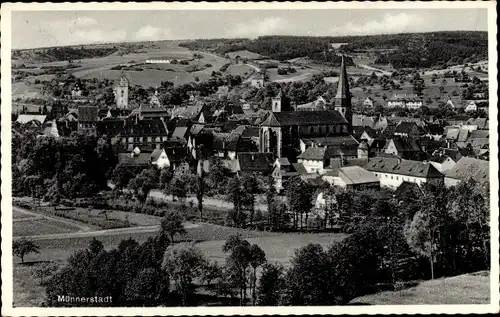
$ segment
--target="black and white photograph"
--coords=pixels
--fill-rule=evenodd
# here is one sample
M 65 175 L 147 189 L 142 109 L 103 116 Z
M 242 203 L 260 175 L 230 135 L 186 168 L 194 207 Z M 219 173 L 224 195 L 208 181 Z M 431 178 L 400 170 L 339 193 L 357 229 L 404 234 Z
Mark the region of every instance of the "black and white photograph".
M 499 312 L 497 77 L 496 19 L 495 2 L 310 3 L 63 3 L 1 4 L 2 77 L 1 132 L 2 315 L 170 315 L 245 314 L 474 313 Z

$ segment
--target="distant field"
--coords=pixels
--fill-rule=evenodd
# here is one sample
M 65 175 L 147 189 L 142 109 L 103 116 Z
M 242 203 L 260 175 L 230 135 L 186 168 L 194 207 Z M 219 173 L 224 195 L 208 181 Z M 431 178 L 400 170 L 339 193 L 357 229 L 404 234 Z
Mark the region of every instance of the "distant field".
M 267 260 L 271 262 L 279 262 L 285 266 L 289 266 L 291 257 L 293 256 L 296 250 L 310 243 L 317 243 L 326 248 L 332 244 L 332 243 L 341 241 L 347 235 L 341 234 L 326 233 L 322 234 L 310 234 L 305 233 L 301 234 L 281 234 L 274 236 L 257 237 L 246 239 L 252 244 L 256 244 L 263 249 L 266 254 Z M 208 255 L 211 260 L 216 260 L 222 264 L 227 256 L 228 255 L 222 252 L 222 247 L 225 242 L 223 239 L 218 241 L 207 241 L 196 244 L 204 253 Z
M 232 59 L 236 58 L 236 56 L 239 56 L 241 58 L 245 58 L 249 60 L 259 59 L 263 58 L 263 56 L 257 53 L 251 52 L 247 50 L 241 50 L 243 51 L 238 51 L 227 53 L 228 56 Z
M 41 219 L 21 221 L 13 221 L 13 236 L 22 236 L 49 234 L 62 233 L 66 233 L 79 231 L 79 228 L 57 221 L 43 218 Z
M 226 73 L 233 75 L 238 75 L 243 77 L 247 77 L 248 76 L 254 72 L 254 69 L 251 67 L 247 65 L 243 64 L 232 64 L 227 68 Z
M 417 286 L 399 291 L 391 291 L 368 295 L 357 298 L 351 301 L 351 304 L 391 305 L 421 305 L 425 304 L 429 305 L 438 304 L 488 304 L 490 301 L 490 281 L 489 272 L 480 272 L 472 274 L 467 274 L 453 277 L 441 278 L 434 280 L 424 281 Z

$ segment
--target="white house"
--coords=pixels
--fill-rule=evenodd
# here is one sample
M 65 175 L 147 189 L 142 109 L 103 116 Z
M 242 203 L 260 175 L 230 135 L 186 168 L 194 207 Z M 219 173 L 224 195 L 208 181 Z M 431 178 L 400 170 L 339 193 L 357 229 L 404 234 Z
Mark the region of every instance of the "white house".
M 451 157 L 447 156 L 443 156 L 430 162 L 438 171 L 444 174 L 447 171 L 453 167 L 456 163 Z
M 373 172 L 380 181 L 380 185 L 387 188 L 396 189 L 404 182 L 414 183 L 418 185 L 422 185 L 425 183 L 431 183 L 436 185 L 444 183 L 444 175 L 436 169 L 432 164 L 426 162 L 398 159 L 399 158 L 377 157 L 372 159 L 371 159 L 365 167 L 366 170 Z
M 398 107 L 412 109 L 418 109 L 423 106 L 423 102 L 422 99 L 415 95 L 406 95 L 395 94 L 392 98 L 387 101 L 387 105 L 389 108 Z
M 155 166 L 160 169 L 162 169 L 166 167 L 170 167 L 170 161 L 164 149 L 156 149 L 152 152 L 151 157 L 151 164 Z
M 374 105 L 373 100 L 369 97 L 367 97 L 363 102 L 363 104 L 361 104 L 365 107 L 367 107 L 372 108 Z
M 477 111 L 477 106 L 475 101 L 470 101 L 467 105 L 465 109 L 465 112 Z

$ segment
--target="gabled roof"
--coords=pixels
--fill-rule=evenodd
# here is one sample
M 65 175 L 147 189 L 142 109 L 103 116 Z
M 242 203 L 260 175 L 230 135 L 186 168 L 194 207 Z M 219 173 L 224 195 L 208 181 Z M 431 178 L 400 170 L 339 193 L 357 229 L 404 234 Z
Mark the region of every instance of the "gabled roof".
M 176 127 L 173 132 L 171 137 L 173 138 L 171 139 L 185 139 L 187 135 L 188 129 L 188 127 L 184 127 L 180 126 L 182 127 Z
M 489 182 L 489 161 L 482 160 L 469 157 L 463 156 L 454 166 L 445 173 L 446 177 L 460 180 L 464 180 L 468 177 L 471 177 L 478 182 Z
M 189 134 L 195 136 L 199 134 L 203 129 L 206 126 L 202 124 L 193 124 L 190 129 L 189 132 Z
M 242 152 L 237 154 L 237 158 L 239 162 L 240 170 L 243 171 L 248 171 L 267 172 L 271 170 L 272 168 L 274 156 L 272 153 L 248 152 Z
M 427 162 L 399 159 L 400 158 L 379 157 L 375 157 L 377 158 L 370 159 L 368 163 L 365 167 L 368 171 L 395 174 L 417 177 L 434 178 L 443 176 L 433 165 Z
M 460 129 L 459 132 L 458 139 L 457 137 L 457 142 L 466 142 L 469 136 L 469 130 L 465 129 Z
M 357 184 L 374 183 L 379 182 L 379 179 L 371 172 L 361 167 L 357 166 L 350 166 L 344 167 L 339 168 L 339 177 L 347 184 Z
M 320 137 L 304 138 L 300 139 L 307 145 L 315 144 L 319 146 L 346 146 L 358 147 L 359 143 L 353 136 L 349 134 L 341 135 L 327 137 Z
M 240 137 L 238 134 L 228 133 L 219 133 L 215 132 L 214 134 L 213 132 L 213 143 L 212 148 L 216 150 L 223 150 L 236 151 L 238 143 Z
M 357 126 L 374 127 L 378 121 L 376 117 L 367 116 L 363 115 L 356 114 L 352 116 L 352 124 L 353 126 Z
M 471 132 L 469 138 L 489 138 L 489 130 L 474 130 L 472 131 Z
M 281 166 L 291 166 L 291 164 L 288 159 L 289 158 L 284 157 L 283 158 L 279 158 L 276 160 L 280 165 Z
M 392 140 L 398 152 L 417 152 L 422 151 L 420 147 L 414 139 L 393 138 L 390 140 Z M 388 142 L 387 145 L 389 144 Z
M 270 113 L 269 115 L 263 123 L 260 124 L 263 126 L 298 126 L 320 124 L 329 124 L 327 125 L 336 124 L 342 124 L 347 123 L 346 119 L 337 111 L 331 110 L 323 110 L 321 111 L 300 111 L 282 112 L 278 112 Z
M 139 120 L 137 121 L 128 119 L 117 119 L 113 120 L 106 120 L 97 122 L 97 131 L 100 135 L 115 136 L 119 135 L 123 137 L 134 136 L 144 137 L 153 136 L 167 136 L 168 132 L 164 124 L 161 120 L 153 119 L 155 120 Z
M 79 122 L 94 122 L 99 120 L 99 118 L 98 114 L 99 108 L 96 106 L 79 106 L 78 109 L 78 118 Z
M 136 155 L 132 155 L 131 153 L 118 153 L 118 160 L 119 164 L 122 164 L 128 166 L 145 166 L 149 165 L 151 154 L 151 153 L 146 152 L 142 152 Z
M 22 124 L 24 124 L 31 121 L 36 121 L 42 124 L 44 123 L 47 116 L 45 115 L 27 114 L 19 114 L 19 115 L 16 121 Z
M 335 169 L 338 168 L 346 166 L 358 166 L 362 167 L 366 165 L 368 163 L 368 159 L 364 158 L 345 158 L 343 159 L 339 157 L 334 157 L 336 158 L 330 158 L 329 168 Z
M 302 163 L 292 163 L 292 165 L 296 171 L 297 173 L 302 175 L 304 174 L 308 174 L 307 170 L 305 168 Z
M 204 103 L 200 101 L 198 101 L 193 105 L 191 105 L 182 107 L 178 107 L 172 110 L 172 118 L 177 117 L 193 119 L 197 117 L 202 111 L 204 107 Z
M 178 163 L 186 160 L 187 158 L 187 152 L 186 147 L 169 147 L 171 148 L 166 148 L 165 151 L 169 160 L 173 163 Z
M 152 153 L 151 154 L 150 158 L 152 162 L 153 162 L 157 161 L 161 154 L 163 153 L 164 149 L 154 149 Z
M 421 134 L 422 132 L 420 128 L 415 122 L 401 121 L 396 126 L 395 131 L 394 129 L 394 134 L 398 133 L 403 134 L 410 134 L 414 133 Z
M 326 153 L 326 149 L 328 148 L 322 147 L 308 147 L 304 152 L 297 156 L 297 159 L 312 160 L 317 160 L 321 161 L 325 159 Z
M 472 118 L 468 120 L 467 119 L 467 124 L 470 125 L 477 125 L 478 127 L 478 129 L 487 129 L 488 127 L 488 118 Z

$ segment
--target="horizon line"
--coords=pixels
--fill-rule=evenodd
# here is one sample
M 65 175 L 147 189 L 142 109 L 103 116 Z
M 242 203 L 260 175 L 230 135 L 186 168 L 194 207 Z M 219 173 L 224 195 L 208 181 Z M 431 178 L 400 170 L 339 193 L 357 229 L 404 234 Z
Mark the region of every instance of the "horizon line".
M 51 46 L 47 46 L 23 48 L 11 48 L 11 51 L 44 49 L 64 47 L 89 46 L 100 45 L 109 45 L 127 43 L 125 44 L 138 43 L 165 42 L 172 41 L 189 41 L 212 40 L 253 40 L 265 37 L 293 37 L 316 38 L 331 38 L 354 37 L 386 36 L 412 34 L 426 34 L 450 32 L 479 32 L 488 33 L 488 30 L 440 30 L 438 31 L 410 32 L 394 33 L 367 34 L 347 35 L 297 35 L 277 34 L 261 35 L 254 37 L 218 37 L 196 38 L 188 39 L 184 38 L 176 39 L 169 39 L 147 40 L 139 41 L 135 40 L 116 42 L 98 42 L 74 44 Z

